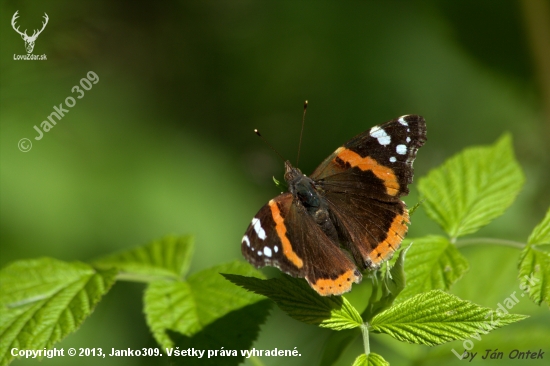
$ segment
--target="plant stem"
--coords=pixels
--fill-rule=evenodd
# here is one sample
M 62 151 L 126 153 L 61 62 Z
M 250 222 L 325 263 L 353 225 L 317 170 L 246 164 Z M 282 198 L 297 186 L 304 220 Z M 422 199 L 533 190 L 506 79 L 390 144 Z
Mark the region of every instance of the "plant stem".
M 370 349 L 369 336 L 368 325 L 366 324 L 362 324 L 361 327 L 363 339 L 364 351 L 365 354 L 368 355 L 370 354 Z
M 527 245 L 524 243 L 509 240 L 489 238 L 472 238 L 470 239 L 460 239 L 455 242 L 456 247 L 463 247 L 471 245 L 496 245 L 512 247 L 522 249 Z
M 176 280 L 172 277 L 167 276 L 151 275 L 141 274 L 135 273 L 125 272 L 121 272 L 116 275 L 116 280 L 119 281 L 140 282 L 147 283 L 152 282 L 156 280 Z

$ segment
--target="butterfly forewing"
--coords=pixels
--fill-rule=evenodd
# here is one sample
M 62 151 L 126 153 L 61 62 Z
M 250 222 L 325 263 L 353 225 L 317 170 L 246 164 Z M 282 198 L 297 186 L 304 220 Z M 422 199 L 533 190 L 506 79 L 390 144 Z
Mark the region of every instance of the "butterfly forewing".
M 284 219 L 288 214 L 293 198 L 292 194 L 288 193 L 284 193 L 269 201 L 269 203 L 263 206 L 253 219 L 242 239 L 241 249 L 243 254 L 248 261 L 257 267 L 272 266 L 279 268 L 284 272 L 296 277 L 304 277 L 304 264 L 302 258 L 297 255 L 292 246 L 289 246 L 288 234 Z
M 376 193 L 376 198 L 390 199 L 408 194 L 408 184 L 412 183 L 413 173 L 413 164 L 418 148 L 422 146 L 426 140 L 426 127 L 424 118 L 416 115 L 407 115 L 374 127 L 354 137 L 328 157 L 309 177 L 317 181 L 330 176 L 333 181 L 340 180 L 368 190 L 362 194 L 368 194 L 373 191 L 386 193 L 389 197 Z M 346 176 L 337 176 L 343 172 Z
M 319 227 L 290 193 L 285 193 L 273 199 L 259 211 L 250 224 L 242 241 L 242 251 L 247 260 L 257 267 L 262 267 L 268 265 L 278 267 L 284 272 L 296 277 L 302 277 L 306 279 L 312 288 L 322 295 L 340 295 L 350 290 L 352 283 L 359 283 L 362 277 L 355 265 L 339 248 L 338 244 L 330 239 Z

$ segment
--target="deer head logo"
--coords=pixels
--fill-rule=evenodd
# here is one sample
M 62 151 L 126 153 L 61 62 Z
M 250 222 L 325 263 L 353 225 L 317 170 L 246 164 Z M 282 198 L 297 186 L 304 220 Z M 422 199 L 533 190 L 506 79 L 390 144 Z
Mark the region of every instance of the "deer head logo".
M 46 12 L 44 16 L 45 21 L 42 24 L 42 29 L 38 30 L 34 30 L 33 34 L 29 37 L 26 33 L 26 29 L 24 32 L 19 31 L 19 27 L 16 27 L 16 20 L 19 16 L 18 15 L 18 11 L 16 11 L 12 18 L 11 23 L 14 30 L 19 34 L 20 34 L 25 43 L 25 47 L 28 54 L 32 53 L 36 40 L 39 35 L 44 29 L 47 24 L 49 19 Z

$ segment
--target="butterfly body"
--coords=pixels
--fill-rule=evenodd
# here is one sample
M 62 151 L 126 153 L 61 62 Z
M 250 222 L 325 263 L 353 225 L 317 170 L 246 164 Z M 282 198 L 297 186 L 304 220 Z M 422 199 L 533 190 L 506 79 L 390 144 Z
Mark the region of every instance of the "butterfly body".
M 293 167 L 289 161 L 285 161 L 285 167 L 286 171 L 285 176 L 285 180 L 289 186 L 289 191 L 293 196 L 295 204 L 312 217 L 316 223 L 328 237 L 332 239 L 337 243 L 338 236 L 335 228 L 329 216 L 329 207 L 327 202 L 323 195 L 322 191 L 319 191 L 314 181 L 305 175 L 297 168 Z
M 397 250 L 408 229 L 409 218 L 406 206 L 400 197 L 407 194 L 413 175 L 412 165 L 418 149 L 426 141 L 426 130 L 424 118 L 414 115 L 407 115 L 375 127 L 358 135 L 336 150 L 308 177 L 289 162 L 285 162 L 285 180 L 288 185 L 288 191 L 272 199 L 256 214 L 243 237 L 241 248 L 246 259 L 257 267 L 274 266 L 295 277 L 304 277 L 313 289 L 321 295 L 340 295 L 350 290 L 353 283 L 359 283 L 362 278 L 361 271 L 366 269 L 375 270 Z

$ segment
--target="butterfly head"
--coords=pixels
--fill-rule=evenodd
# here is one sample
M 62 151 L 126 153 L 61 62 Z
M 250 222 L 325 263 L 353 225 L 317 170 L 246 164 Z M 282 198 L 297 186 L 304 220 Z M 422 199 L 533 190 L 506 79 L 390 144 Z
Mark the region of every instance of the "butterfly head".
M 321 198 L 316 190 L 314 181 L 310 178 L 302 173 L 300 169 L 293 167 L 289 161 L 285 161 L 285 179 L 288 185 L 289 191 L 302 205 L 309 209 L 313 209 L 318 208 L 321 204 Z
M 286 182 L 290 185 L 300 179 L 300 177 L 303 177 L 304 175 L 301 171 L 300 169 L 296 168 L 287 160 L 286 162 L 285 160 L 285 173 L 284 178 Z

